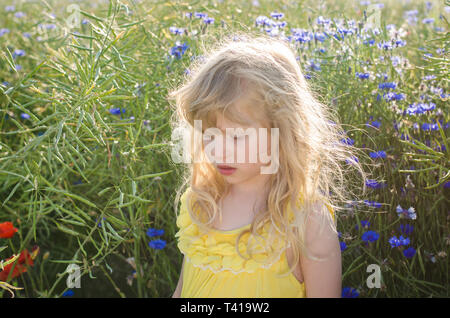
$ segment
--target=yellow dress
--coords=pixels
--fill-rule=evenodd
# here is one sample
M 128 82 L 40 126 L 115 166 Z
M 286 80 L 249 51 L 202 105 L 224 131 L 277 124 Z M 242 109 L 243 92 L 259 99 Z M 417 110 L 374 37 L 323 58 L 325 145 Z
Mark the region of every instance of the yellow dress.
M 286 274 L 289 270 L 285 250 L 291 245 L 279 240 L 273 240 L 271 244 L 275 253 L 269 253 L 261 249 L 257 249 L 250 259 L 243 258 L 236 252 L 236 239 L 241 231 L 250 228 L 250 224 L 233 230 L 224 231 L 215 229 L 209 234 L 202 234 L 198 227 L 191 219 L 186 207 L 186 197 L 190 187 L 181 197 L 180 211 L 176 221 L 179 230 L 175 236 L 178 242 L 177 246 L 185 257 L 181 298 L 302 298 L 306 297 L 305 285 L 297 280 L 293 273 Z M 245 233 L 239 241 L 239 252 L 248 258 L 246 246 L 249 238 L 249 233 Z M 264 226 L 262 232 L 257 232 L 267 237 L 268 227 Z M 330 212 L 334 218 L 333 210 L 327 205 Z M 256 247 L 263 247 L 256 243 Z M 259 261 L 266 260 L 266 264 Z M 290 217 L 294 216 L 289 212 Z

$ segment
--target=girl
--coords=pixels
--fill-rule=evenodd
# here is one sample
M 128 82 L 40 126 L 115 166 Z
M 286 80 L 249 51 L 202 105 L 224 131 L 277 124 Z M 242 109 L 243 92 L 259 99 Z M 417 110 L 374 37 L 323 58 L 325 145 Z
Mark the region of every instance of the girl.
M 279 39 L 237 33 L 221 41 L 193 64 L 185 85 L 169 94 L 176 104 L 172 128 L 185 125 L 189 128 L 189 169 L 175 199 L 175 207 L 181 204 L 176 223 L 179 230 L 176 234 L 179 249 L 184 255 L 179 282 L 172 297 L 341 297 L 341 253 L 336 229 L 335 210 L 341 209 L 334 203 L 348 195 L 349 184 L 344 180 L 344 174 L 354 167 L 365 176 L 358 162 L 354 160 L 343 166 L 355 153 L 357 149 L 339 141 L 345 136 L 335 114 L 315 97 L 303 75 L 294 53 L 289 44 Z M 236 159 L 234 153 L 246 155 L 244 161 Z M 254 141 L 244 130 L 257 137 L 256 147 Z M 255 153 L 257 160 L 249 160 Z

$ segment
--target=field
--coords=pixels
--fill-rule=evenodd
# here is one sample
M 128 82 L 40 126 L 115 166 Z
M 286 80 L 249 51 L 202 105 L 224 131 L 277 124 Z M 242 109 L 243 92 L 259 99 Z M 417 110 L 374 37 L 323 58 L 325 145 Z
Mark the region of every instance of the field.
M 167 99 L 168 91 L 180 84 L 200 46 L 234 31 L 258 32 L 284 37 L 294 45 L 303 71 L 323 101 L 337 108 L 342 123 L 353 127 L 344 141 L 362 149 L 373 166 L 374 178 L 369 180 L 366 200 L 355 204 L 349 213 L 338 216 L 343 265 L 343 297 L 449 297 L 450 196 L 448 82 L 450 1 L 262 1 L 81 1 L 4 1 L 0 3 L 0 262 L 0 297 L 171 297 L 179 277 L 182 257 L 175 241 L 174 193 L 185 167 L 171 161 L 171 108 Z M 379 265 L 382 285 L 369 287 L 369 264 Z M 66 283 L 74 280 L 68 266 L 77 265 L 81 277 L 78 287 Z

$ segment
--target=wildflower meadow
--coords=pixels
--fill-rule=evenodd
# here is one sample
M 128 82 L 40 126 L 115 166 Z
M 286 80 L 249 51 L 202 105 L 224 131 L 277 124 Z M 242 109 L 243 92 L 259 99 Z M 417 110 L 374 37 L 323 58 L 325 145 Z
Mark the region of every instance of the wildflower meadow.
M 365 201 L 356 201 L 337 217 L 342 256 L 342 297 L 376 298 L 407 297 L 448 297 L 450 288 L 449 273 L 450 222 L 449 121 L 449 33 L 450 2 L 404 0 L 382 1 L 271 1 L 259 0 L 163 1 L 127 0 L 19 1 L 1 0 L 0 7 L 0 292 L 1 298 L 52 297 L 172 297 L 180 274 L 182 256 L 177 247 L 174 196 L 185 166 L 171 160 L 171 108 L 167 98 L 168 91 L 178 85 L 189 71 L 190 61 L 201 57 L 200 46 L 237 31 L 274 36 L 290 42 L 307 79 L 323 101 L 337 109 L 343 125 L 350 127 L 342 140 L 364 151 L 366 158 L 348 158 L 348 165 L 358 159 L 373 166 L 373 178 L 368 180 Z M 369 278 L 378 273 L 379 285 Z

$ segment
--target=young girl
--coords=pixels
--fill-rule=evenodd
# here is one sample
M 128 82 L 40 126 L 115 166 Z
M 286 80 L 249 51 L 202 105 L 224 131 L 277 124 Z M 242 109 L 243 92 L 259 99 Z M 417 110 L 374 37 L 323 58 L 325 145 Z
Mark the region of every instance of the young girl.
M 172 297 L 341 297 L 341 253 L 336 227 L 335 210 L 341 209 L 334 204 L 339 199 L 344 200 L 349 191 L 343 175 L 355 167 L 365 176 L 357 161 L 350 161 L 357 150 L 340 140 L 346 137 L 335 114 L 315 97 L 303 75 L 294 53 L 289 44 L 279 39 L 237 33 L 221 41 L 193 64 L 185 85 L 169 94 L 176 102 L 174 127 L 189 124 L 190 163 L 183 184 L 176 196 L 175 209 L 181 203 L 176 223 L 179 230 L 176 234 L 179 249 L 184 256 L 179 281 Z M 251 147 L 253 139 L 242 131 L 256 133 L 256 147 Z M 245 160 L 237 160 L 235 154 L 245 154 Z M 255 153 L 257 160 L 250 160 Z

